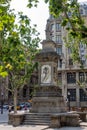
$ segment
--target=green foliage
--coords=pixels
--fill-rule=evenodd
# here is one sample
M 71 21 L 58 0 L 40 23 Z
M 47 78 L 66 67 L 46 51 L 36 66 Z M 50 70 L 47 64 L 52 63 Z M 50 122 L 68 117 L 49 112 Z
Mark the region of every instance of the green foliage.
M 4 78 L 8 75 L 7 71 L 5 71 L 3 66 L 0 66 L 0 76 Z
M 28 5 L 26 6 L 30 8 L 34 6 L 35 7 L 37 7 L 37 5 L 39 1 L 37 0 L 28 0 Z
M 14 104 L 16 107 L 16 99 L 15 101 L 17 94 L 17 89 L 23 87 L 24 84 L 28 84 L 26 83 L 28 82 L 30 77 L 36 66 L 36 63 L 34 62 L 35 56 L 38 52 L 38 43 L 40 42 L 39 35 L 39 34 L 36 29 L 36 25 L 35 24 L 32 28 L 30 24 L 30 19 L 25 15 L 21 12 L 15 15 L 13 11 L 9 9 L 10 0 L 3 0 L 1 1 L 0 2 L 0 76 L 5 77 L 8 75 L 9 77 L 10 86 L 9 91 L 11 91 L 14 96 Z M 18 21 L 16 24 L 16 16 Z M 16 108 L 15 111 L 16 113 Z
M 48 3 L 49 1 L 50 0 L 45 0 L 45 3 Z
M 63 6 L 62 1 L 63 3 L 63 0 L 59 1 L 61 0 L 50 0 L 49 3 L 49 9 L 51 13 L 54 17 L 58 16 L 62 10 Z
M 66 26 L 68 22 L 68 19 L 64 19 L 61 25 L 64 26 Z
M 75 58 L 77 61 L 77 58 L 79 62 L 80 61 L 78 57 L 79 55 L 79 45 L 80 43 L 85 44 L 87 44 L 87 27 L 84 22 L 84 21 L 81 16 L 80 11 L 80 6 L 77 0 L 43 0 L 46 2 L 44 3 L 49 3 L 49 7 L 50 15 L 51 13 L 54 17 L 55 18 L 59 18 L 57 17 L 61 16 L 62 22 L 62 26 L 66 27 L 68 35 L 67 34 L 69 40 L 71 36 L 73 38 L 72 40 L 74 41 L 73 45 L 74 46 L 78 45 L 76 49 L 74 48 L 75 49 L 71 52 L 73 53 L 72 56 L 73 57 L 75 61 Z M 36 3 L 36 4 L 38 3 L 34 0 L 29 0 L 30 3 L 33 4 L 31 3 Z M 75 44 L 77 43 L 75 41 L 79 41 L 79 44 Z

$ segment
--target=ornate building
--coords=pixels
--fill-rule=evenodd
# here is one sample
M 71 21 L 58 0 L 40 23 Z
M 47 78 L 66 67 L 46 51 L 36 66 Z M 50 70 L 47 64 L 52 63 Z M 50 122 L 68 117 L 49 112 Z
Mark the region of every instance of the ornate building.
M 48 20 L 47 19 L 46 32 L 46 39 L 54 41 L 56 44 L 56 50 L 59 55 L 60 55 L 60 59 L 58 61 L 58 83 L 59 85 L 62 89 L 62 96 L 63 94 L 65 99 L 70 98 L 68 99 L 70 102 L 70 106 L 79 107 L 87 107 L 87 96 L 82 88 L 81 88 L 77 85 L 77 81 L 84 82 L 84 81 L 87 82 L 87 59 L 85 58 L 85 54 L 87 54 L 87 48 L 85 44 L 80 44 L 80 57 L 84 66 L 84 72 L 83 72 L 78 64 L 74 64 L 70 56 L 71 52 L 71 50 L 70 48 L 66 48 L 65 44 L 66 44 L 64 40 L 63 41 L 63 37 L 67 37 L 67 32 L 65 28 L 61 26 L 61 22 L 62 20 L 61 16 L 55 20 L 51 14 Z M 80 11 L 81 15 L 85 21 L 86 26 L 87 24 L 87 3 L 81 3 L 80 7 Z

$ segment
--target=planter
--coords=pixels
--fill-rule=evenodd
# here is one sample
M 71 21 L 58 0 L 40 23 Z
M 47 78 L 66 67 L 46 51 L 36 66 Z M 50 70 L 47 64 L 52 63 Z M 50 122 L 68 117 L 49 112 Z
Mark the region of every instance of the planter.
M 18 126 L 22 124 L 24 119 L 24 113 L 15 113 L 17 114 L 13 113 L 9 113 L 8 117 L 9 115 L 9 119 L 8 124 L 10 124 L 14 126 Z

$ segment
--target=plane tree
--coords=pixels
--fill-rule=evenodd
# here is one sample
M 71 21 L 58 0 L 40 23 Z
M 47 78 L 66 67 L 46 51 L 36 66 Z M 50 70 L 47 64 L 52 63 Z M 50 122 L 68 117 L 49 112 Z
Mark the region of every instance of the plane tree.
M 16 105 L 17 107 L 17 90 L 23 87 L 23 85 L 27 83 L 34 69 L 37 65 L 36 61 L 35 63 L 34 61 L 36 53 L 38 53 L 38 43 L 40 42 L 39 35 L 39 34 L 36 29 L 36 25 L 35 25 L 32 27 L 30 22 L 32 21 L 25 15 L 21 12 L 18 12 L 18 14 L 16 14 L 12 11 L 14 10 L 10 10 L 10 0 L 1 0 L 0 5 L 0 75 L 2 78 L 6 78 L 7 75 L 10 83 L 10 87 L 6 88 L 12 93 L 14 102 L 14 113 L 18 112 L 17 111 Z

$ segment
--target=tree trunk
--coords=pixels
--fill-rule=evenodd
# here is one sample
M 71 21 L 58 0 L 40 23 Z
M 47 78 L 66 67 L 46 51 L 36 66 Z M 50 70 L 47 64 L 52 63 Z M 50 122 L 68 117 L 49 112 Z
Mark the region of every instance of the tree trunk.
M 14 100 L 14 113 L 17 113 L 17 88 L 15 88 L 14 91 L 14 98 L 13 96 Z

